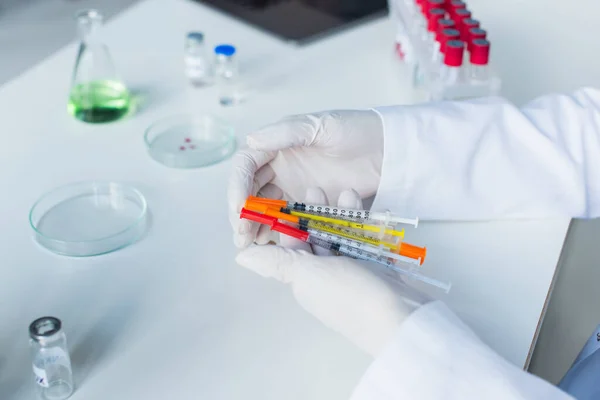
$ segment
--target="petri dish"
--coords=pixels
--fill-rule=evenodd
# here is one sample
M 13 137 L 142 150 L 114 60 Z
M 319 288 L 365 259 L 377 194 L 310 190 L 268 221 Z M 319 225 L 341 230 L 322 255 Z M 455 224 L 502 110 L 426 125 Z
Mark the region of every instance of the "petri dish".
M 72 184 L 58 188 L 42 196 L 32 207 L 29 217 L 30 224 L 35 233 L 35 238 L 38 243 L 52 252 L 62 255 L 78 257 L 98 255 L 112 252 L 127 246 L 138 240 L 146 230 L 147 218 L 147 204 L 143 195 L 135 188 L 115 182 L 98 182 L 94 181 Z
M 169 167 L 178 168 L 197 168 L 217 163 L 231 156 L 236 148 L 236 141 L 233 127 L 224 121 L 209 115 L 181 115 L 166 118 L 155 123 L 146 130 L 144 138 L 150 156 L 155 160 Z

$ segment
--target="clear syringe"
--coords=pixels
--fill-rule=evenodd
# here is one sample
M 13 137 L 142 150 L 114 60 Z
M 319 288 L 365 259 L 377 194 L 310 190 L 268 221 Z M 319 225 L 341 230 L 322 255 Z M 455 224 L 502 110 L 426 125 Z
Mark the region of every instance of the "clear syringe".
M 392 270 L 408 277 L 434 286 L 448 293 L 451 287 L 451 283 L 442 282 L 419 273 L 416 266 L 409 269 L 402 268 L 397 265 L 397 261 L 385 255 L 379 255 L 341 243 L 330 242 L 320 237 L 311 235 L 310 233 L 277 221 L 277 218 L 262 214 L 242 208 L 240 218 L 246 219 L 270 226 L 271 230 L 279 232 L 295 238 L 304 242 L 322 247 L 329 250 L 336 251 L 342 255 L 357 259 L 373 262 L 386 267 Z
M 418 227 L 418 218 L 411 219 L 396 216 L 388 212 L 375 212 L 368 210 L 351 209 L 336 207 L 328 205 L 320 205 L 292 202 L 288 202 L 284 200 L 270 199 L 249 196 L 246 202 L 253 202 L 267 204 L 276 207 L 318 215 L 354 221 L 380 221 L 389 224 L 406 224 Z
M 244 208 L 254 211 L 265 213 L 265 210 L 270 209 L 275 210 L 301 218 L 308 219 L 345 227 L 376 234 L 381 238 L 386 236 L 404 238 L 404 229 L 401 230 L 391 229 L 387 227 L 380 221 L 374 221 L 374 224 L 368 224 L 363 220 L 356 221 L 340 219 L 330 214 L 313 214 L 306 212 L 291 210 L 289 208 L 279 207 L 273 205 L 255 201 L 248 199 L 245 204 Z

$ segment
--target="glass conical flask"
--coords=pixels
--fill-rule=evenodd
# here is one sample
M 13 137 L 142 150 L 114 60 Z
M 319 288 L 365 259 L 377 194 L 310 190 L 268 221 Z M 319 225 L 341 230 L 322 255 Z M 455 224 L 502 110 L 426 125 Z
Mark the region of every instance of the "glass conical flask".
M 91 123 L 100 123 L 118 120 L 128 113 L 130 106 L 130 97 L 129 92 L 118 76 L 107 47 L 99 38 L 99 33 L 102 29 L 103 17 L 97 10 L 85 10 L 77 14 L 76 18 L 81 41 L 73 74 L 73 78 L 68 106 L 69 113 L 80 120 Z

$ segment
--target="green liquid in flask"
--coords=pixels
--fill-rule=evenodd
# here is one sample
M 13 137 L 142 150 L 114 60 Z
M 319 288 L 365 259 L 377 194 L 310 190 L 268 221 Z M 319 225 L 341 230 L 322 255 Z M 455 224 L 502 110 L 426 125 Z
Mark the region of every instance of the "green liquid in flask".
M 71 115 L 80 120 L 90 123 L 101 123 L 115 121 L 121 118 L 127 114 L 130 108 L 130 96 L 126 87 L 120 81 L 114 81 L 107 80 L 103 81 L 94 81 L 76 85 L 72 88 L 68 105 L 68 110 Z

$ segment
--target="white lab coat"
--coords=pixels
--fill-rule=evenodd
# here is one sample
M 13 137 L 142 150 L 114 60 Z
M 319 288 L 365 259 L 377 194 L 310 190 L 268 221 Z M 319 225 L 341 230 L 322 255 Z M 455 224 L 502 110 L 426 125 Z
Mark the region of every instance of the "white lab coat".
M 383 173 L 373 209 L 389 209 L 405 215 L 418 215 L 425 219 L 461 220 L 568 216 L 593 217 L 600 215 L 600 90 L 584 89 L 570 95 L 555 95 L 539 98 L 520 109 L 500 98 L 489 98 L 470 101 L 379 108 L 385 129 Z M 351 400 L 426 399 L 536 399 L 555 400 L 572 398 L 559 389 L 509 363 L 488 347 L 440 301 L 421 306 L 404 322 L 394 339 L 370 367 L 355 390 Z

